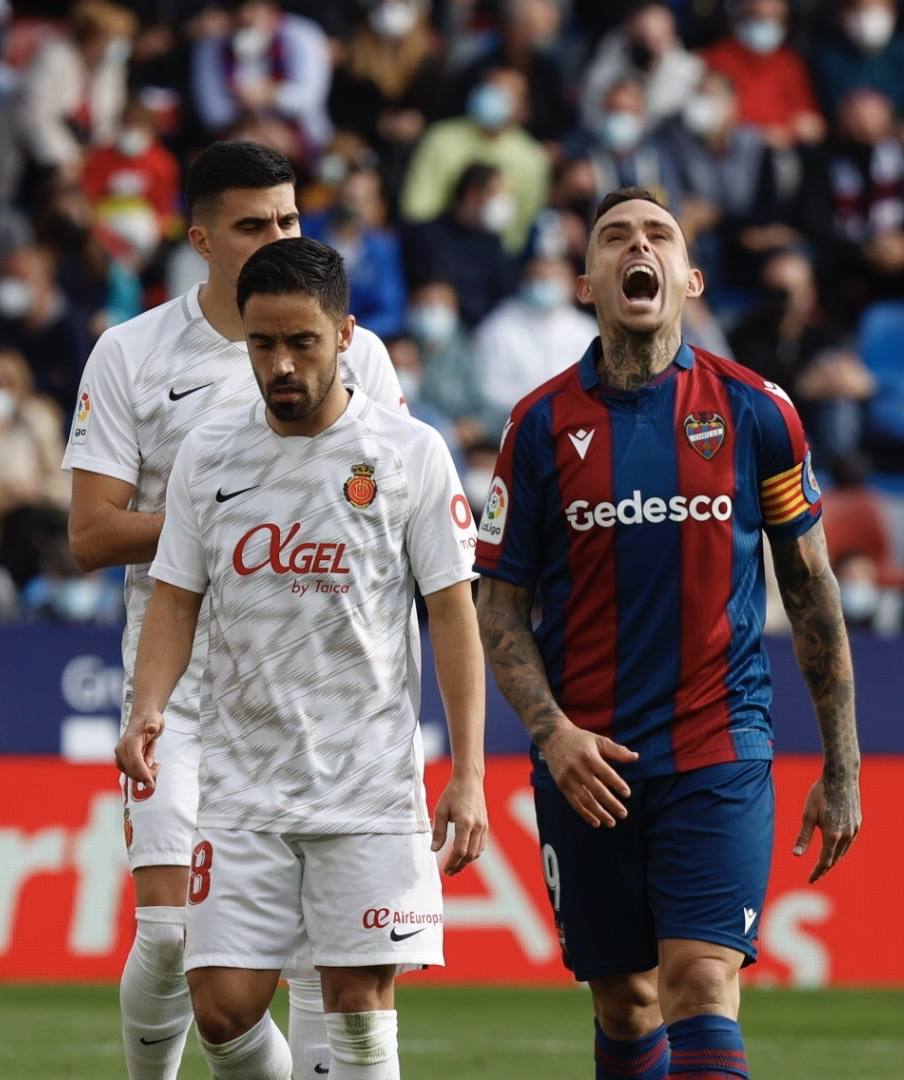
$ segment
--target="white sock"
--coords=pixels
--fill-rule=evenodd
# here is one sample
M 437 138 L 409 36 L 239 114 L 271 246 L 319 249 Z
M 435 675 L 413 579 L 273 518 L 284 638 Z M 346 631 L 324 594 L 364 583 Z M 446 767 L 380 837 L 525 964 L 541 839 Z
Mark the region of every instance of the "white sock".
M 291 1080 L 292 1064 L 288 1043 L 267 1011 L 259 1022 L 251 1029 L 235 1039 L 223 1044 L 211 1044 L 199 1035 L 199 1040 L 215 1080 Z
M 289 1014 L 289 1041 L 293 1062 L 293 1080 L 318 1080 L 330 1071 L 330 1051 L 324 1019 L 320 977 L 315 975 L 312 979 L 288 979 L 290 1009 Z
M 400 1080 L 396 1009 L 361 1013 L 327 1013 L 324 1018 L 331 1052 L 330 1080 Z
M 185 924 L 185 908 L 156 906 L 136 908 L 137 932 L 121 978 L 120 995 L 123 1041 L 129 1080 L 176 1080 L 184 1046 L 193 1018 L 191 1002 L 183 967 Z

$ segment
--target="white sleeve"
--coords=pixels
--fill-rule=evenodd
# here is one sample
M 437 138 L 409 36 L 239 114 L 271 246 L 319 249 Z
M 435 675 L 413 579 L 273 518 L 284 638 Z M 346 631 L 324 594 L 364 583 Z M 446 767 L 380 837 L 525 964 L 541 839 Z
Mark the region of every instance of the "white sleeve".
M 81 469 L 113 477 L 134 485 L 137 481 L 140 463 L 140 451 L 137 428 L 130 393 L 130 379 L 121 347 L 114 337 L 106 331 L 97 342 L 85 366 L 79 390 L 68 445 L 61 464 L 64 469 Z
M 354 332 L 352 343 L 346 353 L 346 362 L 355 380 L 369 399 L 395 411 L 409 412 L 399 381 L 385 345 L 377 335 L 357 325 Z
M 192 440 L 189 436 L 178 451 L 167 486 L 165 520 L 158 544 L 155 558 L 149 569 L 150 576 L 167 583 L 203 595 L 206 591 L 209 580 L 208 565 L 195 510 L 190 495 L 190 479 L 193 466 Z
M 426 596 L 464 580 L 472 580 L 477 576 L 473 571 L 476 537 L 472 514 L 447 446 L 438 432 L 424 425 L 421 438 L 412 444 L 407 463 L 411 480 L 411 510 L 406 533 L 406 545 L 413 573 L 422 593 Z

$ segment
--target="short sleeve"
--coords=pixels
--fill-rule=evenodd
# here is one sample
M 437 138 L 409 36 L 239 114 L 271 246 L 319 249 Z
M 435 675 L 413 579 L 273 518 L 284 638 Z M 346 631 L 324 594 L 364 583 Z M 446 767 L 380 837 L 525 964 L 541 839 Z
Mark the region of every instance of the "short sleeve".
M 138 479 L 140 456 L 137 428 L 129 390 L 130 377 L 121 348 L 116 339 L 107 332 L 99 339 L 87 361 L 81 381 L 68 443 L 62 462 L 63 469 L 80 469 L 113 477 L 134 485 Z
M 760 502 L 764 529 L 773 541 L 788 541 L 803 535 L 821 517 L 821 494 L 812 466 L 811 455 L 799 415 L 785 392 L 777 384 L 766 381 L 763 392 L 756 395 L 755 407 L 757 411 L 760 442 Z
M 205 593 L 209 580 L 208 566 L 195 510 L 190 495 L 190 480 L 192 465 L 191 438 L 179 448 L 167 486 L 165 519 L 154 560 L 149 569 L 150 576 L 189 591 L 201 594 Z
M 344 355 L 350 382 L 358 384 L 369 399 L 395 411 L 409 412 L 399 381 L 385 345 L 378 336 L 362 327 L 356 327 L 350 347 Z
M 540 572 L 543 511 L 543 490 L 539 480 L 538 457 L 543 439 L 543 418 L 546 414 L 541 403 L 524 412 L 517 410 L 505 423 L 493 478 L 478 529 L 476 567 L 481 574 L 501 578 L 515 585 L 533 586 Z
M 409 458 L 411 481 L 411 511 L 406 532 L 406 543 L 413 574 L 422 594 L 426 596 L 457 583 L 474 579 L 473 562 L 475 542 L 475 533 L 472 513 L 447 447 L 438 432 L 425 427 L 423 439 L 418 442 Z

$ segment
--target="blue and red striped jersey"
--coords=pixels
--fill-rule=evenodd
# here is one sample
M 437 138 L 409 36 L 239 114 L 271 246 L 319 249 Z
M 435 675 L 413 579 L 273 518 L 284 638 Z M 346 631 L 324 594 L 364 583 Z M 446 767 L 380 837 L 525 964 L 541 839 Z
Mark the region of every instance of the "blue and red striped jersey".
M 597 368 L 601 346 L 598 338 L 580 361 L 520 401 L 506 424 L 494 478 L 478 531 L 477 570 L 533 590 L 541 615 L 534 633 L 555 698 L 574 724 L 608 735 L 640 753 L 638 763 L 623 770 L 626 777 L 662 775 L 733 760 L 770 758 L 772 753 L 770 672 L 762 641 L 765 601 L 762 532 L 778 543 L 803 535 L 821 516 L 820 496 L 801 422 L 785 391 L 737 364 L 683 344 L 667 371 L 636 392 L 621 391 L 602 385 Z

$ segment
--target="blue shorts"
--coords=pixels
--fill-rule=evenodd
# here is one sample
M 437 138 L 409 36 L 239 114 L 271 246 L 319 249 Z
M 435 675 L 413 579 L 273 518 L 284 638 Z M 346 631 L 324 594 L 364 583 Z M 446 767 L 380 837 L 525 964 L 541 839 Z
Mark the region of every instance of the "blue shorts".
M 627 818 L 612 828 L 592 828 L 570 807 L 542 764 L 535 768 L 533 780 L 544 873 L 566 963 L 579 981 L 648 970 L 658 965 L 658 940 L 665 938 L 698 940 L 727 946 L 745 954 L 745 965 L 756 960 L 756 940 L 771 861 L 774 827 L 774 795 L 771 761 L 751 760 L 710 766 L 679 774 L 632 781 Z

